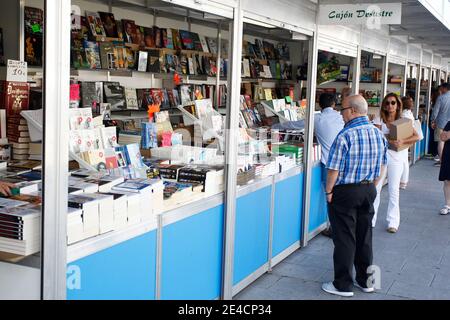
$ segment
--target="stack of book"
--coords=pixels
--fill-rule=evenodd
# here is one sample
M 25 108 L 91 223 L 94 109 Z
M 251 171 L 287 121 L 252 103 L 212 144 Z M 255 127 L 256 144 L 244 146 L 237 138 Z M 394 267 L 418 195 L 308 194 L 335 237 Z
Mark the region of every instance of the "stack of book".
M 27 256 L 39 252 L 41 243 L 40 238 L 40 223 L 41 211 L 34 207 L 30 206 L 28 202 L 17 200 L 0 198 L 0 251 L 22 256 Z
M 29 145 L 29 160 L 37 160 L 42 161 L 42 142 L 30 142 Z

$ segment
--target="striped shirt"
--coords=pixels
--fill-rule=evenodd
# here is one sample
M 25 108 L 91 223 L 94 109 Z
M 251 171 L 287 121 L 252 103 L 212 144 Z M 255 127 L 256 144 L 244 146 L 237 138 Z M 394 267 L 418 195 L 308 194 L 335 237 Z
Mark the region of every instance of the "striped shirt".
M 346 124 L 343 130 L 339 133 L 331 147 L 327 164 L 327 169 L 336 170 L 339 172 L 336 185 L 358 183 L 365 180 L 369 181 L 373 181 L 380 176 L 381 166 L 387 164 L 387 140 L 379 129 L 369 122 L 368 117 L 364 116 L 353 119 Z

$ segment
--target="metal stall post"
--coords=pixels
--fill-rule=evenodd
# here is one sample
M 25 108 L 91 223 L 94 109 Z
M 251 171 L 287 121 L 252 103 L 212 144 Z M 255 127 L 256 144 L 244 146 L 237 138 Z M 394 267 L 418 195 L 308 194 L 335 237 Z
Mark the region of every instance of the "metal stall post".
M 358 94 L 359 92 L 360 75 L 361 69 L 360 62 L 361 64 L 361 47 L 359 44 L 357 47 L 357 56 L 354 62 L 353 78 L 352 83 L 352 94 Z
M 232 46 L 231 54 L 229 58 L 231 66 L 228 71 L 228 77 L 230 85 L 229 96 L 227 103 L 226 133 L 225 168 L 225 196 L 224 219 L 223 264 L 222 275 L 221 299 L 226 300 L 232 299 L 233 291 L 233 278 L 235 227 L 236 202 L 237 190 L 237 159 L 238 147 L 236 138 L 239 125 L 239 119 L 238 119 L 240 99 L 241 73 L 242 40 L 243 34 L 243 16 L 241 0 L 237 0 L 237 5 L 234 9 L 234 17 L 233 21 L 230 25 L 230 43 Z
M 403 78 L 402 89 L 402 93 L 401 91 L 402 96 L 406 96 L 407 88 L 407 78 L 409 65 L 407 60 L 406 60 L 404 68 Z
M 45 0 L 45 7 L 44 82 L 44 122 L 43 145 L 44 153 L 43 160 L 43 207 L 42 230 L 43 245 L 41 253 L 41 277 L 42 285 L 41 294 L 43 299 L 66 299 L 66 260 L 67 256 L 66 231 L 68 173 L 68 124 L 70 61 L 70 28 L 71 2 L 66 0 Z
M 221 23 L 219 20 L 218 24 L 217 37 L 217 58 L 216 65 L 217 69 L 216 80 L 216 104 L 217 110 L 218 112 L 220 101 L 220 94 L 219 96 L 220 89 L 220 85 L 221 57 L 222 54 L 221 49 L 221 45 L 222 47 L 221 40 L 222 36 L 221 27 Z
M 420 85 L 422 73 L 422 66 L 420 63 L 417 68 L 417 75 L 416 86 L 415 99 L 414 118 L 416 119 L 418 118 L 420 102 Z M 416 143 L 412 148 L 412 164 L 416 164 Z
M 385 57 L 384 55 L 383 62 L 383 74 L 382 83 L 381 100 L 386 96 L 387 92 L 388 73 L 389 67 L 389 53 L 387 53 Z
M 431 67 L 429 68 L 428 85 L 427 93 L 426 108 L 426 129 L 424 134 L 425 144 L 425 154 L 427 154 L 429 141 L 429 132 L 428 127 L 429 129 L 430 121 L 431 98 L 431 94 L 433 75 L 433 71 Z
M 307 81 L 307 95 L 308 107 L 306 111 L 305 131 L 306 139 L 304 146 L 304 187 L 303 216 L 302 227 L 301 246 L 305 246 L 308 244 L 309 236 L 309 217 L 311 202 L 311 187 L 313 163 L 313 157 L 314 117 L 316 96 L 317 74 L 318 52 L 318 29 L 316 24 L 315 32 L 309 42 L 308 72 Z

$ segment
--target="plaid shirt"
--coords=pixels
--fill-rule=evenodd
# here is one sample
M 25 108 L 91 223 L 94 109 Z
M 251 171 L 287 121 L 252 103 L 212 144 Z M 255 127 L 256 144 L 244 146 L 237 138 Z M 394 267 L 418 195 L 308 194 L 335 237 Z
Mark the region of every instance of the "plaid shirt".
M 328 169 L 340 171 L 335 185 L 358 183 L 365 180 L 369 181 L 373 181 L 380 176 L 381 166 L 387 164 L 387 141 L 381 131 L 368 121 L 366 116 L 356 118 L 348 122 L 336 138 L 330 150 L 327 166 Z

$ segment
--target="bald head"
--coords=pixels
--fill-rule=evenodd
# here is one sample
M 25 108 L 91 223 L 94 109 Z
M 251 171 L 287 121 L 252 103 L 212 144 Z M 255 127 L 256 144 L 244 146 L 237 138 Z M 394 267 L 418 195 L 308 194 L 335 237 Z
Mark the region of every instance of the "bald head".
M 354 111 L 354 112 L 359 114 L 360 115 L 367 115 L 368 111 L 368 105 L 366 100 L 360 95 L 352 95 L 346 98 L 347 102 L 349 108 L 350 106 Z
M 366 100 L 360 95 L 351 95 L 344 99 L 343 104 L 342 102 L 343 108 L 341 112 L 343 118 L 345 122 L 351 121 L 352 119 L 363 116 L 367 116 L 368 110 L 368 105 Z

